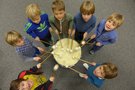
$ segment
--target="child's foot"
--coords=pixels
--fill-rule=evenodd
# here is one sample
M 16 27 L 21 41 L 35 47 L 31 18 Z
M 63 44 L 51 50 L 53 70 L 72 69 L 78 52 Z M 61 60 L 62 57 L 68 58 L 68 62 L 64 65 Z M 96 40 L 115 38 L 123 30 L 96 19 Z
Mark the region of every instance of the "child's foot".
M 88 71 L 89 65 L 87 63 L 84 63 L 83 65 Z
M 90 50 L 89 53 L 90 54 L 92 55 L 96 53 L 92 50 Z

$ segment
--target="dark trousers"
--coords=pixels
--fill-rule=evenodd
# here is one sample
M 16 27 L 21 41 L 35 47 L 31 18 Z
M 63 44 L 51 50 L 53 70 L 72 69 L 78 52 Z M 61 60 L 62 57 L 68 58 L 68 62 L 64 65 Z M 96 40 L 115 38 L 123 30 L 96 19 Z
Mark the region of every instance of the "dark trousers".
M 52 42 L 51 35 L 50 32 L 44 37 L 44 39 L 41 39 L 42 40 L 42 42 L 46 47 L 49 47 Z M 43 41 L 45 41 L 44 43 Z M 47 43 L 46 43 L 47 42 Z M 49 43 L 50 43 L 50 44 Z
M 76 31 L 75 34 L 75 40 L 80 43 L 82 41 L 83 37 L 83 34 L 86 32 L 80 32 Z
M 89 50 L 93 50 L 91 51 L 95 52 L 101 49 L 104 45 L 98 46 L 96 46 L 97 40 L 96 42 L 96 38 L 92 39 L 89 43 L 94 43 L 91 49 Z
M 42 53 L 35 47 L 35 52 L 33 57 L 35 57 L 40 54 Z

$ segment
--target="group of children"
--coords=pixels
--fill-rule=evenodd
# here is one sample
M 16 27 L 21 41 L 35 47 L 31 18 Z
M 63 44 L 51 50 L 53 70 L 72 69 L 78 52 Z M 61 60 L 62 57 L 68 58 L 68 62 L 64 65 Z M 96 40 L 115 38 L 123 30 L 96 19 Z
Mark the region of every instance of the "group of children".
M 51 33 L 55 33 L 57 34 L 59 39 L 62 38 L 72 37 L 73 38 L 79 43 L 83 45 L 87 44 L 87 40 L 89 44 L 90 42 L 92 46 L 92 47 L 88 53 L 93 54 L 105 45 L 115 43 L 118 37 L 116 30 L 124 22 L 124 18 L 122 14 L 114 13 L 111 15 L 106 19 L 101 20 L 101 21 L 97 26 L 93 35 L 92 34 L 90 38 L 88 38 L 89 34 L 94 28 L 96 24 L 96 18 L 94 15 L 95 10 L 95 6 L 93 2 L 90 0 L 84 0 L 80 7 L 80 12 L 74 17 L 70 14 L 65 12 L 65 5 L 63 1 L 64 0 L 54 0 L 52 3 L 52 10 L 54 15 L 49 17 L 48 16 L 48 15 L 42 12 L 37 4 L 31 4 L 26 7 L 26 14 L 28 18 L 28 21 L 25 27 L 24 31 L 31 36 L 36 40 L 42 42 L 47 48 L 51 45 L 48 43 L 52 43 L 52 37 Z M 13 30 L 14 31 L 9 31 L 6 36 L 6 42 L 11 45 L 15 47 L 16 47 L 16 52 L 22 57 L 24 61 L 30 61 L 34 60 L 40 62 L 41 58 L 38 56 L 46 51 L 42 48 L 36 45 L 31 41 L 27 38 L 22 36 L 22 35 L 17 32 Z M 117 67 L 113 64 L 109 63 L 105 63 L 101 64 L 92 63 L 89 65 L 85 63 L 83 64 L 87 71 L 86 74 L 84 74 L 80 73 L 79 76 L 86 79 L 93 84 L 98 87 L 102 86 L 103 83 L 105 79 L 110 79 L 116 77 L 118 72 Z M 11 86 L 10 90 L 46 90 L 50 90 L 50 84 L 47 83 L 51 81 L 55 81 L 53 76 L 50 81 L 40 84 L 33 88 L 32 80 L 22 85 L 26 85 L 29 89 L 22 89 L 21 86 L 23 81 L 28 81 L 22 77 L 18 77 L 18 79 L 13 81 L 11 84 Z M 39 67 L 38 66 L 40 63 L 37 66 L 32 69 L 28 71 L 29 75 L 35 75 L 36 71 L 36 75 L 40 75 L 39 72 L 37 73 Z M 49 88 L 44 88 L 47 86 Z M 40 87 L 40 89 L 35 88 Z M 25 72 L 24 76 L 27 73 Z

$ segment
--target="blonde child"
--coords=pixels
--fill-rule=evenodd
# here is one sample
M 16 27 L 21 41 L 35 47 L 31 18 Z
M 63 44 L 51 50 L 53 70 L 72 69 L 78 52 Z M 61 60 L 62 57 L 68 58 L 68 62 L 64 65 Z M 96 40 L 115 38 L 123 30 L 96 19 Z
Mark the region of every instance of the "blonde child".
M 86 74 L 84 74 L 80 73 L 79 76 L 85 79 L 90 83 L 91 83 L 97 87 L 99 88 L 100 87 L 103 85 L 105 79 L 111 79 L 116 77 L 118 73 L 118 69 L 117 68 L 114 64 L 110 63 L 96 64 L 95 62 L 91 62 L 93 63 L 89 63 L 91 64 L 89 65 L 85 63 L 83 65 L 86 69 L 86 71 L 87 69 Z
M 43 43 L 46 47 L 50 46 L 50 44 L 48 44 L 52 42 L 51 37 L 51 32 L 50 34 L 51 29 L 48 18 L 48 15 L 44 13 L 42 14 L 41 15 L 41 11 L 38 5 L 36 4 L 29 4 L 26 8 L 26 14 L 28 18 L 28 22 L 25 26 L 25 29 L 24 30 L 31 36 L 36 40 L 38 41 L 42 41 Z
M 89 38 L 91 39 L 90 43 L 94 43 L 92 47 L 89 52 L 91 54 L 93 54 L 97 51 L 102 47 L 105 45 L 112 44 L 116 42 L 118 37 L 118 35 L 116 29 L 121 26 L 124 21 L 124 19 L 123 15 L 116 13 L 114 13 L 111 15 L 106 19 L 101 20 L 101 21 L 98 25 L 96 29 L 94 34 Z
M 36 61 L 40 61 L 41 59 L 41 58 L 37 56 L 41 54 L 41 52 L 44 52 L 44 49 L 40 47 L 34 46 L 32 42 L 28 39 L 27 38 L 22 36 L 22 35 L 17 32 L 13 30 L 8 32 L 7 33 L 6 38 L 6 42 L 10 45 L 15 47 L 16 49 L 16 51 L 21 58 L 25 61 L 34 61 L 32 60 Z
M 54 16 L 51 16 L 49 20 L 50 22 L 50 24 L 52 28 L 56 33 L 58 36 L 58 34 L 62 37 L 60 38 L 66 37 L 71 34 L 71 32 L 73 28 L 73 18 L 70 14 L 66 13 L 65 9 L 65 5 L 63 1 L 64 0 L 54 0 L 52 3 L 52 9 Z
M 80 7 L 80 11 L 74 18 L 74 22 L 75 32 L 74 30 L 75 34 L 75 40 L 78 40 L 76 41 L 81 42 L 82 40 L 82 42 L 86 40 L 86 38 L 88 35 L 92 30 L 95 26 L 96 22 L 96 17 L 94 15 L 95 10 L 95 6 L 93 2 L 90 0 L 84 0 Z

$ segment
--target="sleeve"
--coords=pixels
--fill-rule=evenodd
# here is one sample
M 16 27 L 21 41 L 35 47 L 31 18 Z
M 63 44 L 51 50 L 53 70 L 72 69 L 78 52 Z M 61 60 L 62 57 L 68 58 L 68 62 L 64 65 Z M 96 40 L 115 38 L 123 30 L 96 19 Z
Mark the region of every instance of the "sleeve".
M 54 24 L 54 17 L 52 15 L 49 19 L 50 24 L 53 30 L 57 30 Z
M 33 66 L 32 69 L 31 67 L 29 71 L 33 72 L 37 72 L 39 69 L 38 70 L 37 66 Z
M 87 31 L 87 33 L 90 33 L 95 26 L 96 24 L 96 19 L 94 15 L 93 18 L 92 23 Z
M 72 15 L 69 14 L 68 16 L 69 18 L 69 28 L 72 29 L 73 29 L 73 19 Z
M 73 20 L 73 27 L 76 31 L 76 17 L 74 17 Z
M 106 41 L 102 41 L 100 40 L 101 41 L 96 40 L 99 42 L 103 45 L 105 45 L 112 44 L 116 42 L 116 39 L 110 39 Z
M 90 84 L 91 83 L 97 87 L 100 88 L 102 84 L 97 83 L 96 84 L 92 78 L 88 78 L 87 80 Z
M 37 36 L 33 31 L 34 31 L 32 28 L 32 23 L 28 22 L 25 26 L 24 32 L 25 30 L 27 33 L 28 34 L 34 38 L 38 37 Z
M 102 24 L 106 21 L 104 20 L 102 20 L 97 26 L 94 33 L 96 36 L 99 36 L 101 33 L 104 27 L 104 24 Z
M 111 32 L 107 35 L 103 37 L 101 36 L 100 38 L 97 39 L 98 42 L 100 42 L 102 45 L 108 45 L 108 44 L 112 44 L 115 43 L 117 41 L 117 35 L 115 33 L 111 33 Z M 111 34 L 110 33 L 111 33 Z
M 46 19 L 48 27 L 50 28 L 51 26 L 49 22 L 48 15 L 46 13 Z
M 26 62 L 33 61 L 33 57 L 28 57 L 23 55 L 22 53 L 18 52 L 17 52 L 19 57 L 24 61 Z
M 53 90 L 51 89 L 52 87 L 53 81 L 52 83 L 49 79 L 48 81 L 41 85 L 36 88 L 35 90 Z

